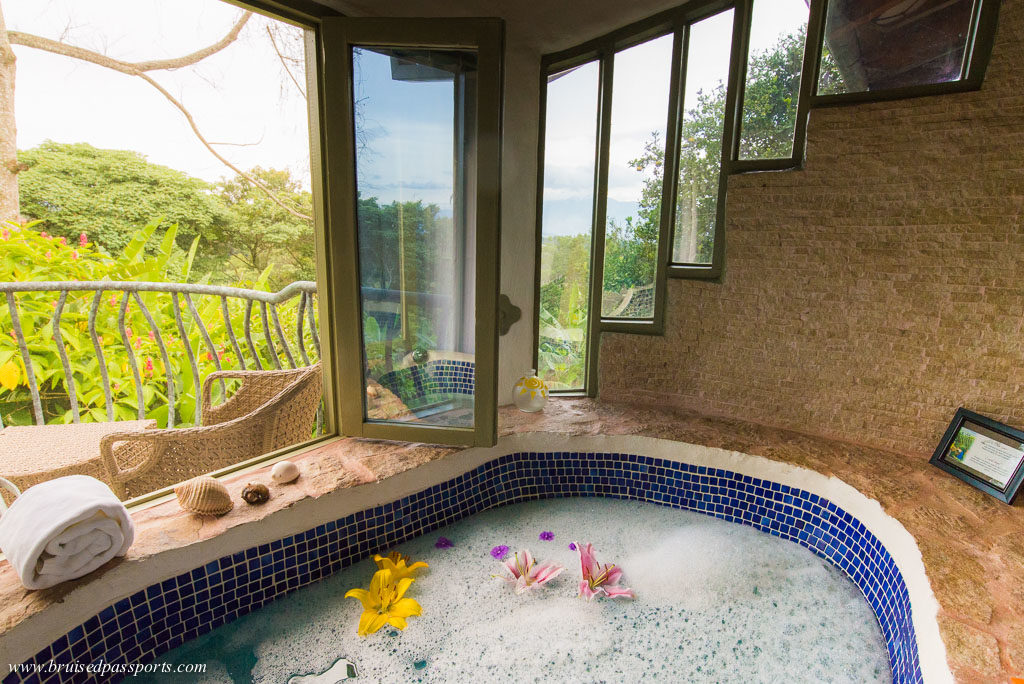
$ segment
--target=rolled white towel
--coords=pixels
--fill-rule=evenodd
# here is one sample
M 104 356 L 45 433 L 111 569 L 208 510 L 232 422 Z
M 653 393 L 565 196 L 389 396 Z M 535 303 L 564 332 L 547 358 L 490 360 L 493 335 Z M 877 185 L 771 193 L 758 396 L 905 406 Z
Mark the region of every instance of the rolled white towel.
M 0 547 L 18 574 L 24 586 L 30 589 L 42 589 L 86 575 L 116 556 L 124 556 L 134 539 L 134 526 L 128 511 L 107 485 L 91 476 L 74 475 L 55 479 L 31 487 L 20 496 L 0 518 Z

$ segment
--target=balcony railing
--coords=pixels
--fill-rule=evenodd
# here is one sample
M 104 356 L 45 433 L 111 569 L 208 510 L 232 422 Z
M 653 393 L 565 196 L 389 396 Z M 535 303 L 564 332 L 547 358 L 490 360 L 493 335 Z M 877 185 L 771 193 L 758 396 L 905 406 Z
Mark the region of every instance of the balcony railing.
M 232 368 L 253 370 L 292 368 L 310 365 L 320 359 L 320 343 L 315 306 L 316 282 L 295 281 L 276 293 L 224 286 L 160 282 L 52 281 L 48 282 L 0 282 L 6 316 L 0 315 L 0 330 L 12 337 L 24 368 L 33 421 L 37 426 L 48 422 L 40 386 L 43 381 L 51 391 L 60 387 L 67 400 L 50 398 L 50 403 L 69 406 L 63 418 L 77 423 L 83 420 L 83 409 L 89 410 L 88 420 L 102 420 L 103 410 L 107 421 L 118 420 L 117 400 L 122 399 L 121 415 L 133 407 L 139 419 L 145 418 L 155 382 L 163 387 L 166 400 L 166 427 L 175 427 L 185 384 L 194 406 L 190 424 L 200 425 L 198 390 L 201 385 L 200 367 L 222 371 L 222 358 L 230 358 Z M 112 386 L 108 364 L 114 362 L 129 375 L 134 391 Z M 160 383 L 150 356 L 140 369 L 138 348 L 155 349 L 165 377 Z M 39 373 L 38 357 L 56 352 L 61 366 Z M 94 357 L 99 378 L 89 377 Z M 124 353 L 125 361 L 109 359 L 115 353 Z M 226 397 L 228 389 L 222 380 L 219 391 Z M 322 416 L 318 413 L 316 431 L 321 432 Z M 88 393 L 77 385 L 90 384 Z M 97 328 L 102 320 L 104 334 Z M 63 419 L 51 412 L 51 418 Z

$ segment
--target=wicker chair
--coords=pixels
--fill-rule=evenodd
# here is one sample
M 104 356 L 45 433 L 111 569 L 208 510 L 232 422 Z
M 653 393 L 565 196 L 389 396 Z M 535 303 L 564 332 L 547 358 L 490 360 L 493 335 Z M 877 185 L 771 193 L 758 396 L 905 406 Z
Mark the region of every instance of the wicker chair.
M 123 500 L 289 446 L 311 439 L 316 410 L 322 397 L 322 378 L 319 364 L 294 370 L 268 371 L 218 371 L 206 376 L 202 390 L 202 426 L 176 429 L 157 429 L 109 434 L 100 443 L 101 455 L 113 490 Z M 228 400 L 216 406 L 211 403 L 212 385 L 224 379 L 242 379 L 242 384 Z

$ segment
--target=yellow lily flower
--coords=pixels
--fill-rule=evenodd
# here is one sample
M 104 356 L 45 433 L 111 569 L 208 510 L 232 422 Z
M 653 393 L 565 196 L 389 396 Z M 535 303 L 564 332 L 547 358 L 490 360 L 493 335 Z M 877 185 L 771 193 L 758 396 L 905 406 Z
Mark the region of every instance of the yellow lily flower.
M 386 558 L 379 554 L 375 554 L 373 559 L 380 570 L 391 570 L 393 581 L 397 581 L 412 576 L 417 569 L 429 567 L 425 562 L 418 562 L 408 565 L 410 558 L 401 554 L 396 551 L 392 551 Z
M 369 591 L 360 588 L 352 589 L 345 594 L 345 598 L 357 598 L 365 608 L 360 618 L 357 633 L 362 637 L 377 631 L 387 623 L 403 631 L 407 624 L 406 618 L 422 614 L 422 609 L 419 603 L 413 599 L 402 597 L 415 580 L 407 577 L 396 581 L 390 569 L 377 570 L 372 579 Z

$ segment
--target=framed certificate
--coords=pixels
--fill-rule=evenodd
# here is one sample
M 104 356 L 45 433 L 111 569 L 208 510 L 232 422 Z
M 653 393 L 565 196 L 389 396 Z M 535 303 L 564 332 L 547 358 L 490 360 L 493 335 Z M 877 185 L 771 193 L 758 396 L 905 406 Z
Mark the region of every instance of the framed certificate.
M 931 463 L 964 481 L 1008 504 L 1012 504 L 1024 481 L 1024 432 L 963 408 L 959 408 L 931 459 Z

